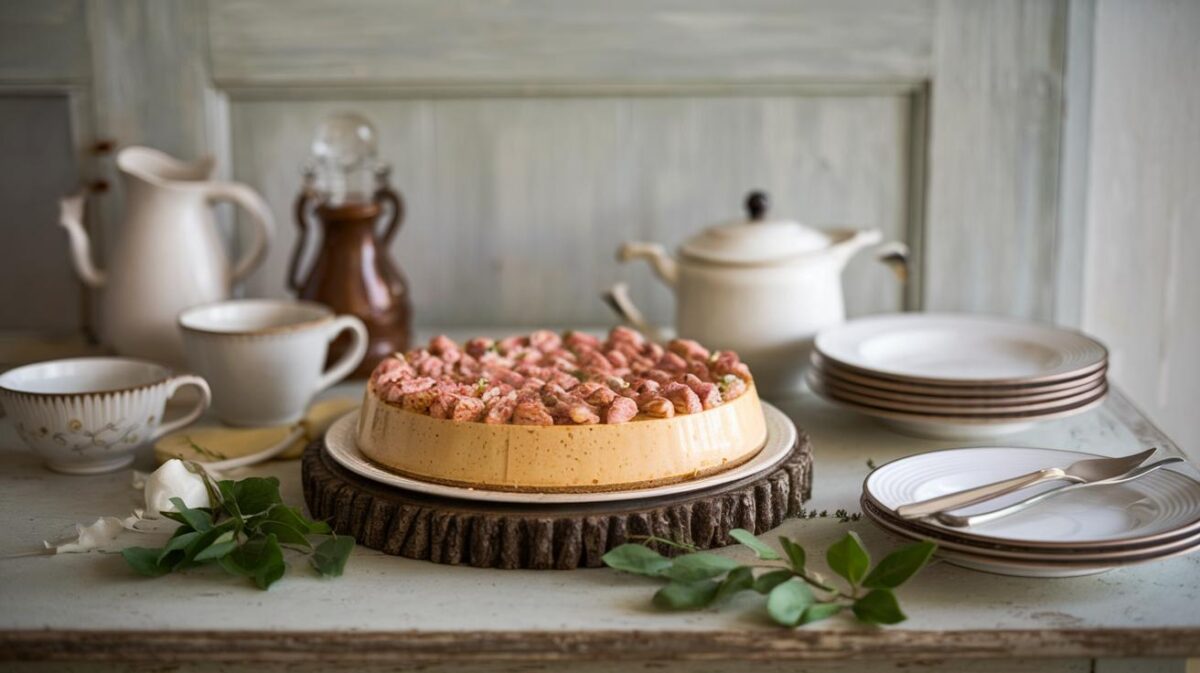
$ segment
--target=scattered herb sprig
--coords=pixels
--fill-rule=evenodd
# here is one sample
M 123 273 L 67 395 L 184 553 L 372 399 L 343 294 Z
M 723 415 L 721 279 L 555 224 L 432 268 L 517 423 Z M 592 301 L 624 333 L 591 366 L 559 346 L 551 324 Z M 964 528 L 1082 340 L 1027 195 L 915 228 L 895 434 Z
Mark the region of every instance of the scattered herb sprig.
M 356 542 L 352 537 L 334 535 L 326 523 L 307 519 L 299 509 L 282 504 L 277 478 L 252 477 L 236 481 L 215 481 L 201 470 L 212 508 L 188 508 L 179 497 L 170 499 L 178 512 L 162 512 L 163 516 L 182 524 L 162 548 L 129 547 L 123 550 L 122 555 L 132 568 L 143 575 L 155 577 L 186 568 L 215 563 L 231 574 L 249 578 L 261 589 L 266 589 L 285 574 L 287 566 L 283 550 L 292 550 L 307 555 L 310 566 L 323 577 L 339 577 Z M 313 535 L 320 539 L 316 544 L 310 539 Z
M 870 557 L 856 533 L 850 532 L 827 549 L 827 565 L 849 585 L 846 589 L 834 587 L 821 575 L 807 568 L 805 548 L 785 536 L 779 538 L 780 552 L 743 529 L 733 529 L 730 536 L 753 551 L 759 560 L 774 563 L 743 565 L 732 559 L 660 538 L 647 537 L 643 544 L 627 543 L 613 549 L 603 556 L 604 563 L 617 570 L 667 580 L 667 584 L 654 593 L 653 604 L 661 609 L 680 610 L 698 609 L 719 604 L 741 591 L 753 591 L 767 596 L 766 610 L 771 619 L 784 626 L 793 627 L 826 619 L 848 609 L 861 622 L 873 624 L 896 624 L 906 619 L 892 590 L 904 583 L 927 563 L 936 547 L 932 542 L 920 542 L 899 548 L 886 556 L 872 568 Z M 656 542 L 689 552 L 669 559 L 647 545 Z

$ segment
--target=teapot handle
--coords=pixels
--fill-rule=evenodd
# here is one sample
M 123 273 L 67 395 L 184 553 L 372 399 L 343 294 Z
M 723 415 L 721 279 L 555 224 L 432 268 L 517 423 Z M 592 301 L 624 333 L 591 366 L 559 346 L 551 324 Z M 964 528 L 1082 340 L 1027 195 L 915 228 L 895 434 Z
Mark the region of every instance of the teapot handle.
M 230 182 L 215 182 L 208 185 L 207 192 L 209 199 L 231 201 L 246 211 L 255 225 L 254 238 L 248 251 L 234 264 L 230 279 L 230 283 L 237 283 L 257 267 L 264 257 L 274 229 L 273 218 L 266 202 L 257 192 L 245 184 Z
M 307 278 L 302 279 L 299 268 L 304 253 L 308 246 L 309 232 L 312 227 L 310 216 L 313 208 L 318 200 L 315 191 L 311 188 L 306 186 L 295 201 L 293 209 L 296 224 L 299 231 L 299 236 L 294 246 L 289 264 L 287 276 L 287 283 L 290 290 L 298 294 Z
M 374 198 L 376 202 L 382 202 L 390 206 L 385 225 L 382 232 L 377 233 L 377 239 L 385 245 L 389 244 L 397 232 L 404 219 L 406 211 L 404 201 L 400 194 L 387 185 L 383 185 L 375 191 Z
M 660 328 L 648 322 L 641 311 L 634 305 L 630 296 L 628 283 L 618 282 L 602 295 L 603 299 L 621 319 L 625 323 L 640 331 L 652 340 L 657 341 L 662 341 L 663 334 Z

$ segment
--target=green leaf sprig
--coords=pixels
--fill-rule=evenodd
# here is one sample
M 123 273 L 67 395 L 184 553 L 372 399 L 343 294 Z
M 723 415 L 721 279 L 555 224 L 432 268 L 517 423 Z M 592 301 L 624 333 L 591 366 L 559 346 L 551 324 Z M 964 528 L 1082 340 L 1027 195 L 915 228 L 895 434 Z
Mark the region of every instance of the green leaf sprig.
M 602 557 L 605 564 L 616 570 L 668 580 L 653 596 L 654 606 L 670 610 L 691 610 L 719 604 L 742 591 L 753 591 L 767 596 L 766 610 L 771 619 L 784 626 L 793 627 L 823 620 L 849 609 L 859 621 L 871 624 L 896 624 L 906 619 L 892 591 L 924 567 L 937 547 L 931 542 L 921 542 L 902 547 L 889 554 L 872 568 L 870 557 L 857 534 L 851 532 L 827 549 L 826 558 L 829 568 L 847 582 L 848 588 L 844 590 L 832 586 L 819 574 L 807 568 L 807 554 L 802 546 L 785 536 L 779 538 L 781 552 L 743 529 L 733 529 L 729 536 L 753 551 L 759 560 L 778 563 L 743 565 L 734 560 L 661 538 L 647 537 L 642 544 L 627 543 L 614 548 Z M 671 559 L 646 545 L 656 542 L 689 552 Z
M 279 493 L 279 480 L 273 477 L 252 477 L 237 481 L 215 481 L 202 470 L 197 470 L 204 480 L 212 508 L 188 508 L 180 498 L 170 499 L 177 511 L 161 514 L 181 524 L 162 548 L 129 547 L 123 550 L 122 555 L 132 568 L 143 575 L 155 577 L 179 570 L 214 563 L 231 574 L 248 578 L 261 589 L 266 589 L 283 576 L 287 568 L 283 550 L 291 550 L 307 555 L 309 564 L 320 576 L 339 577 L 356 542 L 352 537 L 335 535 L 326 523 L 307 519 L 298 509 L 284 504 Z M 321 538 L 315 545 L 310 536 Z

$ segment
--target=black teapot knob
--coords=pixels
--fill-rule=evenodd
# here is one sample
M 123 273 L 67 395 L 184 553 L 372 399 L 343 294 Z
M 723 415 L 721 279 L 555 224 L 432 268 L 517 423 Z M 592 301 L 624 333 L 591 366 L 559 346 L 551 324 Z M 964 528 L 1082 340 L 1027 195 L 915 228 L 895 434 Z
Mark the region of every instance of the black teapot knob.
M 764 220 L 769 208 L 769 198 L 766 192 L 757 190 L 749 193 L 745 200 L 745 207 L 748 214 L 749 220 L 756 222 Z

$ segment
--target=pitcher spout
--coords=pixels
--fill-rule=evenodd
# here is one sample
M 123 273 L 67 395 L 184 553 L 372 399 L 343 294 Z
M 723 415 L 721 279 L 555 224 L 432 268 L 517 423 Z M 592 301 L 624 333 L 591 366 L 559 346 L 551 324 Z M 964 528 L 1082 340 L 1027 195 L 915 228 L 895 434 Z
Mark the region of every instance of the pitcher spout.
M 154 148 L 138 146 L 132 146 L 123 149 L 118 153 L 116 162 L 120 171 L 128 177 L 160 186 L 182 183 L 195 183 L 206 182 L 211 179 L 215 165 L 214 157 L 206 156 L 191 162 L 178 159 Z
M 98 288 L 104 285 L 106 278 L 105 272 L 97 268 L 92 261 L 90 239 L 83 223 L 85 207 L 85 192 L 80 192 L 61 200 L 59 224 L 68 232 L 72 260 L 76 271 L 85 284 L 93 288 Z

